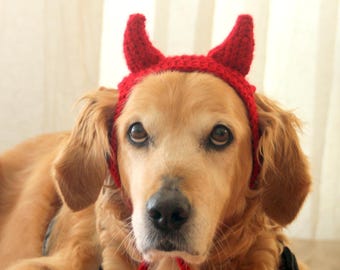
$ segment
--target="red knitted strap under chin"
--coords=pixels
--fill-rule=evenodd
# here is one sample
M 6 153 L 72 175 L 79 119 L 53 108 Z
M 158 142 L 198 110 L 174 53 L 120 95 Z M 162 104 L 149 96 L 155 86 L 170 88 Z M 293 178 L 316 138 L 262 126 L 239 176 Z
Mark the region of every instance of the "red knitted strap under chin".
M 180 269 L 181 270 L 190 270 L 190 268 L 185 262 L 185 261 L 179 258 L 176 258 L 177 263 Z
M 150 266 L 144 261 L 139 265 L 138 270 L 148 270 L 148 266 Z
M 185 261 L 179 258 L 176 258 L 176 261 L 178 266 L 180 270 L 190 270 L 190 267 L 184 262 Z M 148 270 L 149 266 L 144 260 L 139 266 L 138 270 Z

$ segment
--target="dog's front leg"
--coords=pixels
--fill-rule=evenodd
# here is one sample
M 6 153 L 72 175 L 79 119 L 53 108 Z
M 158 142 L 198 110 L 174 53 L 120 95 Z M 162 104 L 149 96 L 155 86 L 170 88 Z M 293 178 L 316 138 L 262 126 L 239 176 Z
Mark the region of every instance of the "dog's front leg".
M 129 237 L 132 233 L 124 220 L 117 219 L 117 212 L 123 211 L 124 207 L 121 201 L 121 195 L 120 190 L 104 189 L 105 192 L 102 192 L 99 197 L 96 204 L 96 217 L 97 223 L 96 225 L 99 238 L 99 242 L 102 249 L 102 268 L 105 270 L 136 270 L 138 266 L 137 262 L 128 255 L 129 251 L 129 248 L 134 247 L 133 239 Z
M 18 261 L 13 264 L 11 264 L 9 268 L 5 268 L 5 270 L 95 270 L 99 269 L 101 261 L 101 250 L 95 228 L 95 220 L 94 209 L 92 206 L 77 212 L 73 212 L 64 204 L 55 218 L 55 222 L 51 230 L 51 234 L 49 238 L 48 251 L 48 256 L 29 258 Z
M 257 236 L 257 238 L 245 256 L 240 258 L 235 261 L 239 270 L 268 270 L 266 269 L 274 270 L 279 269 L 280 263 L 280 255 L 282 252 L 284 247 L 284 243 L 286 240 L 284 236 L 275 231 L 269 232 L 265 232 Z
M 103 258 L 102 267 L 105 270 L 118 270 L 116 269 L 125 270 L 133 270 L 137 269 L 137 266 L 125 256 L 123 254 L 119 253 L 115 247 L 110 246 L 105 248 L 104 249 L 102 255 Z
M 81 262 L 76 259 L 78 258 L 71 259 L 64 255 L 60 254 L 60 255 L 51 256 L 47 257 L 43 257 L 28 259 L 24 259 L 12 265 L 4 270 L 67 270 L 88 270 L 99 269 L 99 261 L 94 259 L 85 260 Z
M 111 236 L 113 235 L 117 236 L 117 232 L 116 234 L 112 233 L 108 230 L 102 224 L 98 226 L 102 229 L 99 228 L 100 242 L 102 249 L 102 268 L 105 270 L 134 270 L 138 268 L 135 262 L 124 252 L 125 248 L 123 248 L 122 243 L 125 241 L 119 238 L 118 240 Z M 116 231 L 121 232 L 118 228 Z

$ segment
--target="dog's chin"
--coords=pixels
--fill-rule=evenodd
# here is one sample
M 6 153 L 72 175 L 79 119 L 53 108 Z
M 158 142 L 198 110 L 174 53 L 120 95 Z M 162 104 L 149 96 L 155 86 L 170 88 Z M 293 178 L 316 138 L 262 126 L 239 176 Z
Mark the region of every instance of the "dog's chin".
M 143 255 L 144 260 L 150 263 L 153 263 L 158 262 L 165 258 L 179 258 L 183 259 L 186 263 L 191 264 L 198 264 L 196 265 L 202 264 L 205 260 L 207 256 L 205 255 L 197 255 L 182 251 L 168 251 L 154 250 L 150 250 L 146 252 Z

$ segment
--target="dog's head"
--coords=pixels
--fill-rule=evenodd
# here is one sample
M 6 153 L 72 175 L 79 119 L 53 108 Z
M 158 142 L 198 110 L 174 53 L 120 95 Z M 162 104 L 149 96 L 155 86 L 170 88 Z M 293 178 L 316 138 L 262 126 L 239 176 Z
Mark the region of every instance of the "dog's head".
M 158 255 L 160 251 L 182 251 L 193 256 L 191 261 L 202 261 L 207 253 L 218 224 L 229 205 L 233 205 L 231 214 L 242 210 L 245 206 L 244 193 L 247 189 L 252 170 L 252 158 L 251 135 L 246 110 L 236 92 L 221 80 L 209 74 L 173 72 L 172 71 L 148 76 L 136 86 L 116 123 L 118 144 L 118 163 L 122 184 L 127 190 L 133 206 L 132 221 L 138 249 L 150 259 Z
M 107 156 L 111 161 L 111 167 L 117 188 L 121 188 L 131 201 L 132 209 L 132 226 L 137 248 L 146 260 L 152 261 L 164 256 L 181 257 L 190 263 L 202 263 L 211 251 L 217 231 L 230 220 L 241 217 L 253 200 L 259 203 L 262 213 L 281 225 L 286 225 L 295 218 L 308 192 L 310 181 L 306 159 L 300 148 L 296 132 L 298 122 L 294 115 L 281 109 L 265 97 L 251 93 L 256 111 L 256 129 L 248 106 L 234 81 L 228 82 L 219 76 L 205 72 L 167 70 L 156 72 L 141 71 L 138 63 L 130 64 L 131 72 L 140 74 L 123 82 L 123 87 L 130 86 L 128 93 L 120 93 L 120 99 L 124 98 L 123 106 L 114 91 L 99 91 L 92 95 L 77 124 L 55 163 L 55 175 L 65 202 L 74 210 L 79 210 L 95 202 L 107 174 Z M 241 63 L 236 59 L 228 63 L 237 71 L 236 79 L 248 73 L 250 62 Z M 153 65 L 163 57 L 155 51 L 153 55 L 141 61 Z M 261 171 L 256 176 L 257 188 L 251 182 L 257 162 L 261 162 Z M 253 137 L 257 129 L 261 136 L 260 140 Z M 215 56 L 222 52 L 213 50 L 211 54 Z

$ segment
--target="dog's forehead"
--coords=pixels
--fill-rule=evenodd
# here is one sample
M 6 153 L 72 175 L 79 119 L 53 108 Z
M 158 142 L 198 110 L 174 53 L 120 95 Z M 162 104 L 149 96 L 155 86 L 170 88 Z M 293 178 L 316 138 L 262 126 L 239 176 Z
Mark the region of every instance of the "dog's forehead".
M 224 115 L 228 117 L 242 120 L 247 122 L 246 110 L 242 101 L 234 90 L 230 86 L 220 79 L 208 73 L 190 72 L 167 71 L 161 73 L 148 75 L 139 83 L 135 85 L 125 106 L 124 112 L 146 114 L 153 113 L 157 116 L 176 115 L 183 115 L 197 113 L 202 114 L 206 113 L 210 114 L 212 113 Z

